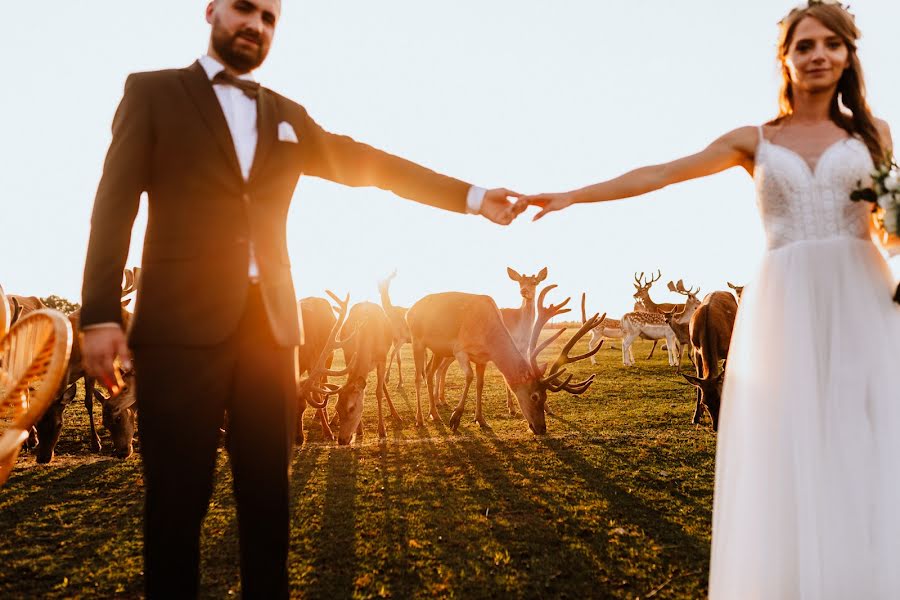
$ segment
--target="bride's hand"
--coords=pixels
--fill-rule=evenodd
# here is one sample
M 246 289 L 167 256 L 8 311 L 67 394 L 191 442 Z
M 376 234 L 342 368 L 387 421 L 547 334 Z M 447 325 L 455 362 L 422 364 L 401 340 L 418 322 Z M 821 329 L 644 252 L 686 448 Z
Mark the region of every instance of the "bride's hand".
M 542 209 L 533 217 L 533 221 L 536 221 L 549 213 L 563 209 L 574 203 L 574 194 L 567 192 L 565 193 L 549 193 L 526 196 L 521 197 L 519 202 L 527 203 L 528 206 L 534 205 Z

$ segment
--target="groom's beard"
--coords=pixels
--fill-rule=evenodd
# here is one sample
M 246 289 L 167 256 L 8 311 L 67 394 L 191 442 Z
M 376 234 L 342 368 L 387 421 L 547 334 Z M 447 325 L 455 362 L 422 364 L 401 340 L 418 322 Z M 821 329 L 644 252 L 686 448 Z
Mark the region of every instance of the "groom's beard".
M 246 73 L 260 66 L 265 59 L 269 49 L 262 37 L 257 32 L 250 30 L 244 30 L 231 35 L 222 29 L 217 21 L 213 24 L 211 40 L 213 47 L 222 59 L 233 69 L 239 73 Z M 241 37 L 254 41 L 258 44 L 254 50 L 236 45 Z

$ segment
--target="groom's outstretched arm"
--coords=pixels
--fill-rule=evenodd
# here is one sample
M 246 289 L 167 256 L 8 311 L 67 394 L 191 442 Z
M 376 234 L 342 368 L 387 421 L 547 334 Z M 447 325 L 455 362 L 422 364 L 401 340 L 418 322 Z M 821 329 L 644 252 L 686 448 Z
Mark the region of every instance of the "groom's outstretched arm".
M 303 173 L 355 187 L 372 186 L 391 191 L 397 195 L 417 202 L 455 212 L 480 214 L 497 223 L 508 224 L 517 213 L 508 198 L 519 195 L 504 189 L 486 190 L 452 177 L 441 174 L 413 162 L 372 147 L 346 136 L 328 132 L 320 126 L 300 107 L 302 121 L 300 146 Z

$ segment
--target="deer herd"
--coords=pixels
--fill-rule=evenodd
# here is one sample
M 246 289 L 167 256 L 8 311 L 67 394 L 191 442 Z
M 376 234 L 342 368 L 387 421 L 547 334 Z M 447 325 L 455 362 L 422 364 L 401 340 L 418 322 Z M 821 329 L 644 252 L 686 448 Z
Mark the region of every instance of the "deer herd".
M 393 403 L 388 384 L 394 361 L 397 366 L 397 390 L 404 390 L 401 347 L 412 344 L 417 427 L 424 427 L 426 418 L 435 423 L 444 423 L 438 408 L 445 404 L 446 373 L 455 361 L 464 375 L 464 386 L 447 424 L 455 433 L 466 411 L 468 395 L 474 381 L 474 421 L 483 428 L 489 428 L 483 409 L 485 370 L 492 362 L 505 380 L 508 415 L 523 417 L 532 433 L 540 435 L 547 431 L 548 393 L 558 391 L 580 396 L 593 384 L 595 374 L 577 382 L 566 366 L 589 358 L 592 365 L 605 340 L 620 342 L 623 366 L 634 366 L 633 343 L 639 339 L 654 341 L 651 358 L 658 342 L 664 341 L 669 365 L 679 369 L 685 347 L 697 374 L 682 376 L 697 389 L 693 423 L 699 424 L 705 411 L 709 414 L 713 429 L 717 429 L 724 369 L 742 287 L 727 283 L 732 292 L 714 291 L 699 300 L 699 289 L 687 288 L 682 281 L 668 283 L 668 289 L 684 297 L 684 304 L 655 303 L 649 292 L 662 275 L 635 274 L 634 310 L 617 319 L 597 314 L 587 318 L 585 294 L 581 300 L 581 325 L 552 360 L 542 361 L 539 355 L 567 332 L 563 327 L 541 340 L 544 329 L 552 318 L 569 312 L 569 297 L 557 304 L 544 304 L 556 285 L 539 286 L 548 278 L 547 267 L 531 277 L 508 268 L 508 277 L 518 284 L 522 302 L 517 308 L 499 308 L 490 296 L 459 292 L 430 293 L 407 308 L 392 305 L 389 289 L 397 271 L 378 283 L 381 305 L 363 301 L 350 307 L 350 299 L 327 291 L 329 298 L 307 297 L 297 303 L 304 325 L 304 343 L 297 351 L 299 375 L 296 440 L 303 443 L 303 416 L 307 406 L 315 409 L 324 438 L 345 446 L 363 434 L 363 408 L 370 374 L 374 373 L 378 438 L 386 438 L 385 403 L 394 427 L 403 427 L 403 420 Z M 99 453 L 101 446 L 93 418 L 93 401 L 102 405 L 103 425 L 110 432 L 115 457 L 125 458 L 131 454 L 137 426 L 133 373 L 125 373 L 119 394 L 102 391 L 81 367 L 80 349 L 76 341 L 67 373 L 56 399 L 25 444 L 34 451 L 38 462 L 51 462 L 63 423 L 63 410 L 76 396 L 77 380 L 84 380 L 84 401 L 89 417 L 91 450 Z M 22 316 L 46 306 L 38 298 L 9 295 L 7 299 L 13 322 Z M 126 296 L 138 289 L 140 269 L 126 270 L 122 292 L 123 323 L 130 322 Z M 583 354 L 571 356 L 572 350 L 590 332 L 591 337 Z M 337 349 L 342 351 L 344 367 L 332 369 Z M 80 310 L 68 316 L 77 331 Z M 328 415 L 329 398 L 336 397 L 332 418 Z M 328 378 L 346 378 L 340 385 Z

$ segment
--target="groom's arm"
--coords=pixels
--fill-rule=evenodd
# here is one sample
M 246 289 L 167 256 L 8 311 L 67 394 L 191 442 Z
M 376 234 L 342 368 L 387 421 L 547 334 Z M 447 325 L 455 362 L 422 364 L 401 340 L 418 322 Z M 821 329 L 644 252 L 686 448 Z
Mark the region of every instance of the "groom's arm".
M 147 189 L 152 141 L 150 108 L 146 76 L 130 75 L 126 81 L 124 95 L 113 120 L 112 137 L 94 203 L 82 291 L 81 329 L 89 329 L 96 324 L 121 324 L 121 309 L 120 300 L 122 275 L 129 249 L 132 228 L 138 208 L 141 193 Z
M 320 126 L 300 107 L 302 123 L 300 145 L 302 156 L 302 170 L 304 174 L 319 177 L 350 186 L 372 186 L 391 191 L 397 195 L 417 202 L 460 213 L 480 213 L 485 193 L 484 189 L 445 175 L 440 174 L 418 164 L 377 149 L 346 136 L 328 132 Z

